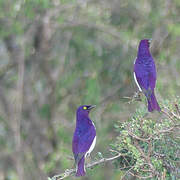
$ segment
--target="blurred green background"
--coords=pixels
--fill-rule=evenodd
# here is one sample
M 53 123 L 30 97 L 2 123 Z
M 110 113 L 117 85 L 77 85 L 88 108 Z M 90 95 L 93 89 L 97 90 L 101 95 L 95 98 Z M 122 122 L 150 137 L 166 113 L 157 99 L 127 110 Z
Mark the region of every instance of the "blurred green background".
M 133 63 L 136 56 L 139 40 L 146 38 L 152 38 L 151 51 L 155 59 L 157 68 L 157 79 L 156 94 L 161 106 L 162 100 L 180 96 L 180 0 L 140 0 L 136 1 L 130 0 L 76 0 L 0 0 L 0 180 L 43 180 L 50 176 L 61 173 L 68 168 L 72 168 L 74 163 L 71 146 L 72 137 L 75 126 L 75 111 L 78 106 L 84 104 L 96 104 L 97 108 L 91 112 L 91 117 L 97 128 L 97 143 L 92 155 L 92 161 L 96 160 L 98 151 L 109 158 L 110 144 L 115 141 L 117 133 L 114 129 L 114 124 L 119 121 L 124 122 L 135 112 L 136 108 L 146 105 L 141 102 L 128 103 L 128 97 L 132 97 L 137 88 L 133 78 Z M 86 171 L 88 176 L 81 179 L 96 180 L 121 180 L 122 172 L 115 169 L 111 162 Z

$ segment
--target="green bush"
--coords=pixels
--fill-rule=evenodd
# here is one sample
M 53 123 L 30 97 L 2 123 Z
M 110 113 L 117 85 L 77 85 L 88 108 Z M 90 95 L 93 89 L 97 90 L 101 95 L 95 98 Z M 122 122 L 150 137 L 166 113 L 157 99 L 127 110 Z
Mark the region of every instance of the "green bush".
M 116 142 L 112 147 L 123 155 L 114 163 L 117 168 L 124 171 L 124 176 L 129 174 L 133 176 L 140 178 L 148 178 L 152 179 L 163 178 L 171 179 L 177 177 L 178 179 L 178 164 L 180 159 L 179 156 L 180 148 L 178 144 L 179 140 L 178 135 L 180 115 L 179 108 L 180 103 L 172 103 L 165 101 L 162 106 L 162 113 L 148 114 L 146 108 L 141 108 L 137 109 L 135 113 L 131 118 L 124 122 L 119 122 L 115 127 L 119 134 L 117 138 Z

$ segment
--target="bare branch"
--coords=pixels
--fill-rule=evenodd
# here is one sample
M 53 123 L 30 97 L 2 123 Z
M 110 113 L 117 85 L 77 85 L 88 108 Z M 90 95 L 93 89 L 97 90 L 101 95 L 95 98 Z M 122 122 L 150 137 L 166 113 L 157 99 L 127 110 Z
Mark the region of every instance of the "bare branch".
M 144 142 L 148 142 L 151 138 L 151 137 L 146 138 L 142 138 L 137 136 L 134 134 L 129 130 L 128 129 L 128 134 L 132 137 L 138 140 L 140 140 Z
M 19 51 L 18 64 L 18 73 L 17 90 L 17 99 L 15 107 L 14 122 L 14 132 L 16 147 L 17 156 L 15 160 L 16 161 L 17 171 L 18 175 L 20 180 L 23 180 L 24 178 L 24 172 L 22 162 L 22 153 L 21 132 L 21 124 L 22 114 L 23 102 L 23 98 L 24 80 L 24 49 L 22 49 Z
M 129 172 L 133 177 L 137 177 L 139 179 L 148 179 L 154 177 L 152 175 L 146 176 L 140 176 L 131 172 Z
M 134 143 L 136 147 L 140 153 L 143 158 L 147 161 L 149 166 L 151 167 L 149 168 L 153 171 L 151 172 L 155 172 L 154 168 L 148 155 L 147 156 L 143 150 L 142 150 L 137 141 L 134 142 Z
M 163 110 L 160 111 L 164 114 L 170 119 L 174 122 L 174 120 L 172 116 L 170 114 Z
M 91 168 L 97 165 L 107 162 L 113 161 L 119 158 L 120 156 L 124 156 L 124 155 L 116 151 L 114 151 L 118 153 L 117 155 L 109 158 L 103 158 L 99 160 L 92 163 L 86 165 L 86 168 Z M 76 171 L 76 169 L 66 169 L 64 173 L 57 175 L 56 175 L 51 178 L 48 179 L 51 180 L 49 179 L 53 180 L 60 180 L 65 179 L 65 178 L 73 175 Z

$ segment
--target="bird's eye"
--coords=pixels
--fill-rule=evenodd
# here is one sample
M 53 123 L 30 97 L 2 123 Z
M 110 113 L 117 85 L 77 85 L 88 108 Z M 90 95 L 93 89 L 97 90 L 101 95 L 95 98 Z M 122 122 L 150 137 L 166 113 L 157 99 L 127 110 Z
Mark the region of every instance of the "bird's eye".
M 85 110 L 87 110 L 87 107 L 85 106 L 82 108 Z

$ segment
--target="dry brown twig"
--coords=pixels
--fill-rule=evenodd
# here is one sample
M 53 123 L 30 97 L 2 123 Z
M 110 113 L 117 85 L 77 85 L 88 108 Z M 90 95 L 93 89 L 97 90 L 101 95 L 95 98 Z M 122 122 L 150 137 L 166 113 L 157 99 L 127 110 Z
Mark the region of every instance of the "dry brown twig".
M 108 162 L 113 161 L 117 159 L 121 156 L 125 156 L 123 154 L 119 153 L 120 152 L 113 150 L 109 150 L 112 152 L 114 152 L 118 154 L 114 156 L 109 158 L 103 158 L 101 159 L 86 165 L 86 168 L 91 168 L 97 165 Z M 76 171 L 76 169 L 66 169 L 65 172 L 54 176 L 52 178 L 48 178 L 48 180 L 61 180 L 73 175 Z
M 142 138 L 137 136 L 134 134 L 129 130 L 128 131 L 129 135 L 134 138 L 138 140 L 140 140 L 144 142 L 148 142 L 151 138 L 151 137 L 146 138 Z
M 173 117 L 178 118 L 176 119 L 180 119 L 180 117 L 173 112 L 172 111 L 168 112 L 162 109 L 161 112 L 170 119 L 173 121 L 171 122 L 175 122 L 175 121 Z M 169 111 L 169 110 L 166 106 L 165 108 Z M 170 114 L 171 112 L 172 116 Z

